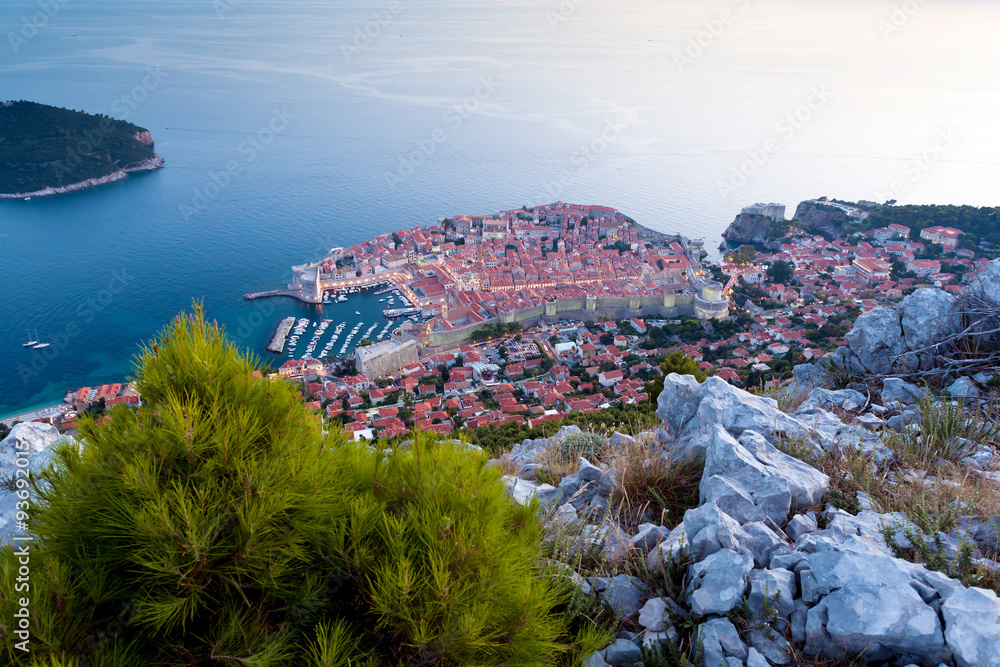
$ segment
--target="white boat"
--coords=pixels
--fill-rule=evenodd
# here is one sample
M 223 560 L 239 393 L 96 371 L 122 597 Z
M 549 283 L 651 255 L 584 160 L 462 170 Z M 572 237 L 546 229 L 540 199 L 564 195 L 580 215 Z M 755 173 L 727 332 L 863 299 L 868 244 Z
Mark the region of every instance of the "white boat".
M 30 330 L 25 330 L 27 331 L 29 340 L 21 345 L 24 347 L 29 348 L 34 347 L 39 342 L 35 339 L 33 339 L 31 333 L 30 335 Z
M 51 343 L 47 343 L 41 342 L 43 343 L 38 343 L 32 346 L 32 349 L 41 349 L 46 348 L 51 345 L 49 344 Z
M 360 311 L 356 311 L 356 315 L 360 315 L 359 316 L 361 315 Z

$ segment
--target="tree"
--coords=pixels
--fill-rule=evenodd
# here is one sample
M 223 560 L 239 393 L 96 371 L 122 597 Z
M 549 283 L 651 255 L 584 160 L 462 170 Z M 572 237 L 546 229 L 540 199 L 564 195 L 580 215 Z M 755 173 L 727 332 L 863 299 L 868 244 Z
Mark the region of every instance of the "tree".
M 509 502 L 497 469 L 466 447 L 415 433 L 406 449 L 385 445 L 372 448 L 325 435 L 288 383 L 263 381 L 253 376 L 254 363 L 229 343 L 198 307 L 194 315 L 178 318 L 143 352 L 136 377 L 145 403 L 138 411 L 115 406 L 101 426 L 87 417 L 80 422 L 81 445 L 57 445 L 53 462 L 33 490 L 31 562 L 32 661 L 42 665 L 220 665 L 556 664 L 563 646 L 575 643 L 558 608 L 571 598 L 566 580 L 541 568 L 543 530 L 534 509 Z M 18 558 L 10 545 L 0 548 L 0 615 L 16 619 Z M 7 620 L 0 647 L 9 665 L 21 661 Z M 601 647 L 589 640 L 583 654 Z
M 774 283 L 781 284 L 788 284 L 794 279 L 794 268 L 789 262 L 782 260 L 777 260 L 771 264 L 767 270 L 767 275 L 769 280 Z
M 372 341 L 366 338 L 364 338 L 359 341 L 356 346 L 358 348 L 365 347 L 373 345 Z
M 728 254 L 727 257 L 734 263 L 742 265 L 748 265 L 753 264 L 757 257 L 757 252 L 755 247 L 751 245 L 742 245 L 739 249 Z
M 682 351 L 678 350 L 667 355 L 664 361 L 660 366 L 663 376 L 658 377 L 650 382 L 645 383 L 644 389 L 650 401 L 655 404 L 663 389 L 664 379 L 668 374 L 673 373 L 681 375 L 691 375 L 700 383 L 707 379 L 707 373 L 701 369 L 698 363 L 685 355 Z

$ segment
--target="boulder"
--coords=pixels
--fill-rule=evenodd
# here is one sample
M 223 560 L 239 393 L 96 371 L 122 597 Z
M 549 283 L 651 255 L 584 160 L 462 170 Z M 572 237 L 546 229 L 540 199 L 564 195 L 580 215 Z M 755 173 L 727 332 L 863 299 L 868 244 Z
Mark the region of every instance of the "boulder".
M 950 396 L 955 398 L 966 399 L 966 403 L 975 402 L 970 399 L 976 399 L 980 397 L 980 392 L 973 381 L 968 377 L 960 377 L 947 387 L 947 391 Z
M 795 396 L 798 400 L 805 400 L 812 389 L 832 386 L 833 379 L 828 369 L 822 362 L 796 365 L 793 369 L 793 379 L 790 386 L 794 388 Z
M 961 301 L 969 302 L 972 307 L 977 309 L 986 308 L 1000 311 L 1000 260 L 991 260 L 962 291 Z M 984 331 L 996 329 L 1000 324 L 1000 318 L 994 317 L 989 317 L 979 324 L 978 329 Z M 991 338 L 994 343 L 998 337 L 995 333 Z
M 638 552 L 644 555 L 666 539 L 671 532 L 660 526 L 648 523 L 639 525 L 639 532 L 631 540 L 631 546 Z
M 867 401 L 866 397 L 858 391 L 851 389 L 831 390 L 823 388 L 815 388 L 808 393 L 808 397 L 804 404 L 815 405 L 825 409 L 836 407 L 846 411 L 851 411 L 856 410 L 864 406 Z
M 648 592 L 648 588 L 640 579 L 627 575 L 618 575 L 611 578 L 602 594 L 605 600 L 622 619 L 626 619 L 637 613 L 640 607 L 640 601 Z
M 633 641 L 625 639 L 618 639 L 604 650 L 604 661 L 610 665 L 631 665 L 641 660 L 641 649 Z
M 800 514 L 795 516 L 790 520 L 785 528 L 785 531 L 789 538 L 796 542 L 801 535 L 816 531 L 818 528 L 818 522 L 814 513 L 811 512 L 807 514 Z
M 694 564 L 689 569 L 688 602 L 693 612 L 699 615 L 710 614 L 724 614 L 737 606 L 741 603 L 747 587 L 747 578 L 754 565 L 752 556 L 745 550 L 739 551 L 721 550 Z
M 906 297 L 897 305 L 896 310 L 900 317 L 900 323 L 906 347 L 910 352 L 925 351 L 907 357 L 908 370 L 931 369 L 935 362 L 935 354 L 933 350 L 925 350 L 960 330 L 961 322 L 959 301 L 949 293 L 933 288 L 921 288 Z
M 749 577 L 750 591 L 748 597 L 748 603 L 749 607 L 757 617 L 761 617 L 766 596 L 769 605 L 781 618 L 788 620 L 794 610 L 794 600 L 796 596 L 797 589 L 795 573 L 785 569 L 774 569 L 772 570 L 753 570 Z
M 654 574 L 661 574 L 665 563 L 677 562 L 684 551 L 689 548 L 689 544 L 683 523 L 673 529 L 666 538 L 650 550 L 646 558 L 647 569 Z
M 686 512 L 682 525 L 688 541 L 690 554 L 695 561 L 699 561 L 720 550 L 736 551 L 740 549 L 741 543 L 750 538 L 734 519 L 713 504 L 709 503 Z
M 752 647 L 748 649 L 748 656 L 746 662 L 746 667 L 770 667 L 770 664 L 765 657 L 754 648 Z
M 716 667 L 728 665 L 727 658 L 733 658 L 742 661 L 747 658 L 748 652 L 735 627 L 728 618 L 716 618 L 703 623 L 698 627 L 696 645 L 700 647 L 703 652 L 704 663 L 705 667 Z
M 530 503 L 533 498 L 537 497 L 542 504 L 548 504 L 556 501 L 560 494 L 557 488 L 547 484 L 537 484 L 531 481 L 508 475 L 502 476 L 502 482 L 507 489 L 514 501 L 522 505 L 526 505 Z
M 666 611 L 667 607 L 665 601 L 660 597 L 653 597 L 646 601 L 639 613 L 638 623 L 648 630 L 654 632 L 663 632 L 665 625 L 669 625 L 669 618 Z
M 894 406 L 898 406 L 913 405 L 926 396 L 928 390 L 906 382 L 899 378 L 885 378 L 883 381 L 883 388 L 880 394 L 883 402 L 887 405 Z
M 692 377 L 671 373 L 664 380 L 664 388 L 658 399 L 657 417 L 663 421 L 665 429 L 674 436 L 673 448 L 665 453 L 675 458 L 702 455 L 708 442 L 701 435 L 720 424 L 734 437 L 739 437 L 744 431 L 753 430 L 769 438 L 779 435 L 786 435 L 795 438 L 808 438 L 812 430 L 809 425 L 781 411 L 774 399 L 756 396 L 736 387 L 717 377 L 710 377 L 700 384 Z
M 977 588 L 960 588 L 944 601 L 941 612 L 945 625 L 945 638 L 959 667 L 987 666 L 992 667 L 1000 667 L 1000 601 L 992 590 Z
M 742 529 L 749 536 L 741 541 L 741 546 L 749 550 L 754 558 L 755 566 L 759 568 L 767 567 L 776 549 L 784 544 L 778 533 L 765 523 L 760 521 L 743 524 Z
M 740 523 L 770 519 L 777 524 L 783 522 L 791 509 L 815 505 L 828 488 L 828 477 L 805 463 L 778 450 L 759 434 L 752 431 L 745 431 L 738 442 L 718 424 L 711 431 L 709 442 L 705 447 L 706 459 L 700 490 L 701 503 L 714 503 Z
M 899 316 L 896 310 L 885 307 L 879 307 L 862 314 L 857 318 L 851 331 L 846 335 L 845 339 L 853 357 L 864 371 L 872 374 L 883 375 L 891 373 L 899 367 L 898 358 L 908 350 L 904 339 Z
M 851 653 L 864 653 L 865 661 L 877 661 L 900 657 L 913 661 L 935 664 L 947 656 L 941 624 L 935 609 L 928 606 L 912 584 L 911 573 L 920 567 L 897 559 L 830 550 L 814 554 L 809 558 L 809 568 L 801 573 L 802 598 L 807 603 L 819 601 L 807 614 L 805 651 L 807 655 L 839 660 Z

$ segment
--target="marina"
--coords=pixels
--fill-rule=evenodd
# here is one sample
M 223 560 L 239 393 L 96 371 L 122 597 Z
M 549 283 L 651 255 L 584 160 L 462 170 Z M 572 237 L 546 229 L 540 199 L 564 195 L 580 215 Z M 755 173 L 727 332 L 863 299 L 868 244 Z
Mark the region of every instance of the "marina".
M 281 318 L 268 339 L 261 342 L 269 353 L 281 356 L 285 360 L 330 360 L 351 356 L 357 344 L 364 340 L 374 343 L 388 339 L 401 317 L 409 317 L 419 321 L 420 310 L 413 307 L 395 284 L 384 282 L 337 290 L 324 290 L 321 303 L 295 305 L 291 303 L 276 314 Z

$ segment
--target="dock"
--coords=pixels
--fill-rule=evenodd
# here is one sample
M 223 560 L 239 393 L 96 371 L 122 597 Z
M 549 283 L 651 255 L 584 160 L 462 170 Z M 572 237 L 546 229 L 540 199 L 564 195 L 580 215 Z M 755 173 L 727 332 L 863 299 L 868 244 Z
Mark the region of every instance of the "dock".
M 383 316 L 387 318 L 392 318 L 420 314 L 420 309 L 412 307 L 410 308 L 388 309 L 383 311 Z
M 298 290 L 288 289 L 282 290 L 274 290 L 258 292 L 251 292 L 243 295 L 243 300 L 254 300 L 258 298 L 277 296 L 283 296 L 298 297 L 299 293 Z
M 271 340 L 266 349 L 271 352 L 281 354 L 284 348 L 287 336 L 296 322 L 294 317 L 287 317 L 279 323 Z

